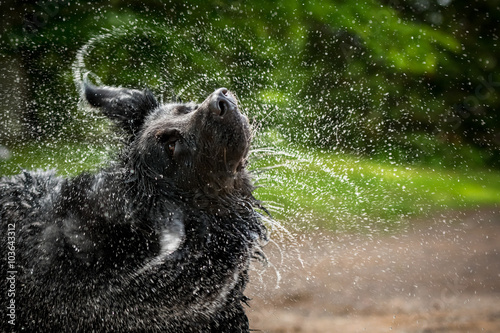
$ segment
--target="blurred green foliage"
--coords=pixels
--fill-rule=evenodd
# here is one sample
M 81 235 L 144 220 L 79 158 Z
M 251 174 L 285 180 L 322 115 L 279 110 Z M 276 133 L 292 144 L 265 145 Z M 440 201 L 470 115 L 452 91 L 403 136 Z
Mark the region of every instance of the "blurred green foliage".
M 324 227 L 331 229 L 347 231 L 393 231 L 407 226 L 407 222 L 418 217 L 449 211 L 457 211 L 498 205 L 500 201 L 500 172 L 469 170 L 450 170 L 419 166 L 396 166 L 390 163 L 361 159 L 348 155 L 288 146 L 286 141 L 278 132 L 269 132 L 260 140 L 270 140 L 276 143 L 271 154 L 266 151 L 256 151 L 251 167 L 258 171 L 266 170 L 258 175 L 256 195 L 263 200 L 276 219 L 295 222 L 300 226 L 313 228 Z
M 3 89 L 0 104 L 18 94 L 20 99 L 14 113 L 1 109 L 0 122 L 10 124 L 18 120 L 20 127 L 3 125 L 0 143 L 10 146 L 42 139 L 53 142 L 97 140 L 94 129 L 103 127 L 101 119 L 94 119 L 77 107 L 79 96 L 74 83 L 72 68 L 78 50 L 94 37 L 85 60 L 85 69 L 92 72 L 91 79 L 107 84 L 141 88 L 148 86 L 166 101 L 175 93 L 185 100 L 200 99 L 217 87 L 226 86 L 237 93 L 246 111 L 262 129 L 276 129 L 295 144 L 369 156 L 392 163 L 417 163 L 459 167 L 500 167 L 500 116 L 498 112 L 500 81 L 497 64 L 500 52 L 498 42 L 500 14 L 495 1 L 373 1 L 356 2 L 320 0 L 314 1 L 175 1 L 96 1 L 78 2 L 42 0 L 35 2 L 2 0 L 2 25 L 1 48 L 6 75 L 0 79 Z M 7 76 L 20 78 L 14 90 Z

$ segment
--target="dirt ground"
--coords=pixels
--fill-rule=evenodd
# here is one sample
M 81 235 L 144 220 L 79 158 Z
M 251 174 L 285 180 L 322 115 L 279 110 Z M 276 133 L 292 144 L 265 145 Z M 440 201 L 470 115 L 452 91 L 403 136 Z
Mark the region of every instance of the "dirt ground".
M 270 263 L 266 269 L 256 264 L 247 293 L 252 299 L 249 313 L 251 328 L 260 332 L 374 332 L 500 332 L 500 208 L 468 212 L 457 212 L 436 216 L 427 220 L 412 221 L 405 230 L 396 234 L 358 235 L 323 233 L 291 235 L 282 232 L 274 235 L 276 243 L 270 243 L 266 248 Z

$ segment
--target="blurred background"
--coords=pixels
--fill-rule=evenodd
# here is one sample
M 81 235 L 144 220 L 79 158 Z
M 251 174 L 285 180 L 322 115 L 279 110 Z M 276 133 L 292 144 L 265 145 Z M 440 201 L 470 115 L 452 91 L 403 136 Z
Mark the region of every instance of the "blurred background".
M 258 305 L 251 315 L 255 327 L 272 332 L 325 332 L 386 331 L 392 328 L 412 332 L 500 330 L 498 237 L 500 192 L 500 73 L 499 68 L 500 4 L 496 1 L 425 0 L 393 1 L 211 1 L 6 1 L 1 1 L 0 88 L 0 175 L 16 174 L 23 169 L 56 168 L 60 174 L 71 175 L 106 164 L 120 144 L 103 117 L 80 103 L 77 83 L 86 72 L 94 83 L 152 90 L 165 103 L 177 95 L 183 100 L 201 101 L 215 89 L 224 86 L 235 92 L 256 130 L 250 162 L 259 188 L 255 195 L 265 203 L 275 220 L 268 223 L 276 241 L 269 248 L 272 269 L 256 272 L 258 283 L 252 292 Z M 481 304 L 467 302 L 477 313 L 461 306 L 480 292 L 488 295 Z M 409 274 L 410 266 L 421 261 L 420 275 Z M 473 257 L 479 247 L 488 245 L 480 258 Z M 260 300 L 273 293 L 273 301 Z

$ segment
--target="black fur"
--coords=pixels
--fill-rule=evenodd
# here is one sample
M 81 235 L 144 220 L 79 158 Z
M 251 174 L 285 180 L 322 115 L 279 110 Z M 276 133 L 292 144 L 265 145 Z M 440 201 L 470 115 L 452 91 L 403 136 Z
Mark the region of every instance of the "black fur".
M 251 134 L 247 118 L 239 112 L 235 98 L 225 89 L 219 89 L 200 104 L 159 104 L 151 92 L 111 87 L 97 87 L 87 82 L 83 87 L 85 99 L 116 123 L 126 135 L 126 146 L 119 159 L 98 173 L 85 173 L 72 178 L 62 178 L 51 172 L 24 172 L 18 176 L 0 178 L 2 296 L 4 310 L 11 300 L 15 301 L 15 320 L 9 324 L 10 316 L 2 317 L 2 331 L 20 330 L 42 332 L 143 331 L 160 332 L 248 332 L 250 327 L 242 305 L 247 300 L 243 294 L 247 282 L 250 260 L 260 254 L 260 246 L 266 238 L 266 230 L 254 208 L 260 206 L 252 195 L 253 186 L 245 169 Z

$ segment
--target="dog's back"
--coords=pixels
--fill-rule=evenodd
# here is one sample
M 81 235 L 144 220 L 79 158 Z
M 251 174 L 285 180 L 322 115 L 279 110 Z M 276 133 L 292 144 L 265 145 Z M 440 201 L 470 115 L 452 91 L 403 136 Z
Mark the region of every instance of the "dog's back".
M 45 171 L 31 172 L 25 171 L 18 175 L 0 178 L 0 213 L 2 225 L 9 224 L 16 224 L 16 229 L 29 227 L 31 225 L 37 226 L 40 222 L 40 214 L 44 212 L 50 213 L 49 211 L 53 209 L 53 204 L 59 194 L 63 179 L 55 174 L 53 171 Z

